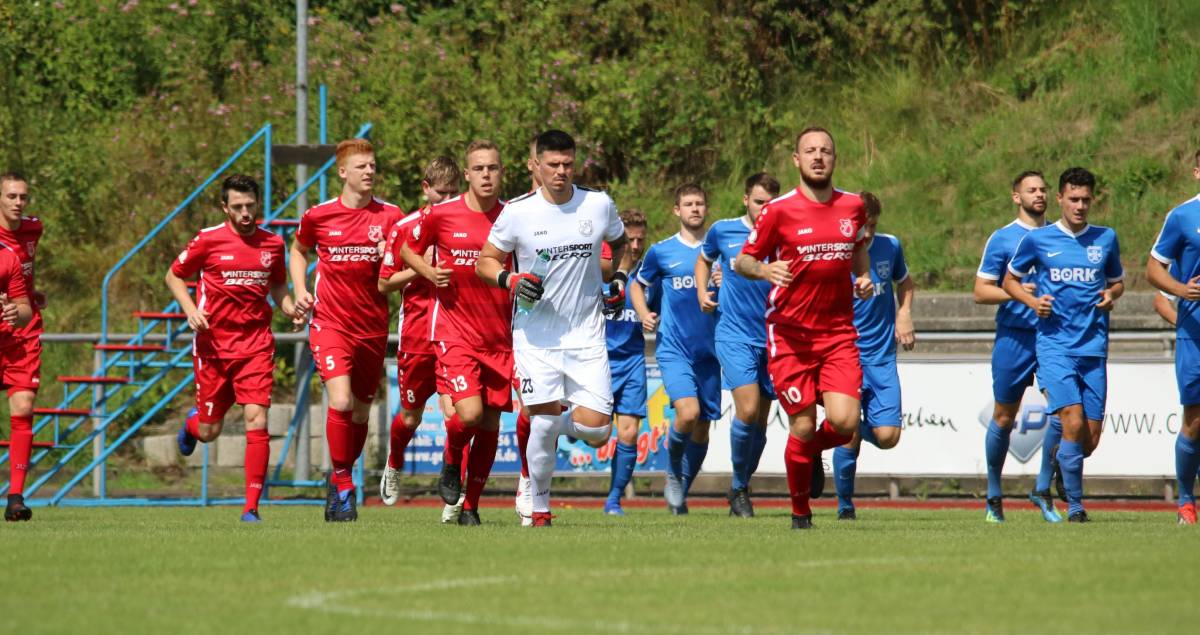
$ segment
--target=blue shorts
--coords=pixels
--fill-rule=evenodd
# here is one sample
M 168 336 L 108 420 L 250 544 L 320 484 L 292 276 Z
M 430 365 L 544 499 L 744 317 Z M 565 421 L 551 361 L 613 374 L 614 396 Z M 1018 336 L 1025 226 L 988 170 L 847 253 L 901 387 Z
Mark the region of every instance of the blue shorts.
M 1039 382 L 1047 394 L 1047 412 L 1057 414 L 1062 408 L 1081 403 L 1086 419 L 1102 421 L 1106 405 L 1107 383 L 1106 357 L 1075 357 L 1058 354 L 1044 356 L 1040 359 Z
M 728 342 L 718 340 L 715 344 L 717 358 L 721 366 L 722 388 L 730 390 L 746 385 L 757 384 L 761 392 L 773 401 L 776 397 L 767 369 L 767 356 L 766 347 L 742 342 Z
M 611 372 L 611 382 L 613 397 L 613 413 L 623 415 L 629 415 L 645 418 L 647 414 L 647 386 L 645 357 L 639 354 L 622 359 L 610 356 L 609 361 Z
M 997 325 L 995 341 L 992 354 L 993 395 L 996 402 L 1008 404 L 1019 402 L 1027 388 L 1033 384 L 1034 376 L 1038 369 L 1038 360 L 1036 354 L 1036 329 L 1016 329 Z
M 889 427 L 900 427 L 902 423 L 902 415 L 901 392 L 896 361 L 894 360 L 880 364 L 863 365 L 863 384 L 861 400 L 863 416 L 860 426 L 872 428 Z
M 701 420 L 714 421 L 719 419 L 721 414 L 721 393 L 719 364 L 715 357 L 706 357 L 693 361 L 670 351 L 660 351 L 657 356 L 657 360 L 667 394 L 672 403 L 684 398 L 693 397 L 698 398 Z
M 1200 404 L 1200 341 L 1188 338 L 1176 338 L 1175 363 L 1176 375 L 1181 405 L 1195 405 Z

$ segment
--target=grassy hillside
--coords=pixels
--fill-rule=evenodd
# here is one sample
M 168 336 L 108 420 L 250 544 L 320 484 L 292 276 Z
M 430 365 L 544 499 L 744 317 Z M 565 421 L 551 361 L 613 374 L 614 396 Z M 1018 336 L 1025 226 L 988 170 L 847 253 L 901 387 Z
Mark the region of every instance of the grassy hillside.
M 463 4 L 363 1 L 352 3 L 314 1 L 310 30 L 310 82 L 330 85 L 333 136 L 349 136 L 361 121 L 373 121 L 383 169 L 382 194 L 406 207 L 416 207 L 420 167 L 435 153 L 459 155 L 468 139 L 489 136 L 503 145 L 511 194 L 526 186 L 522 157 L 531 134 L 548 126 L 562 126 L 578 136 L 586 180 L 609 187 L 620 205 L 647 209 L 659 237 L 671 231 L 669 191 L 682 180 L 696 179 L 711 189 L 717 217 L 737 214 L 741 179 L 766 167 L 790 185 L 797 179 L 788 159 L 794 131 L 813 123 L 828 125 L 839 138 L 841 188 L 877 190 L 885 204 L 884 228 L 904 238 L 912 268 L 927 289 L 966 289 L 987 233 L 1009 219 L 1008 182 L 1020 170 L 1039 167 L 1053 177 L 1073 163 L 1091 167 L 1104 181 L 1096 221 L 1118 227 L 1127 266 L 1139 269 L 1162 216 L 1172 203 L 1194 194 L 1187 163 L 1199 144 L 1196 70 L 1199 66 L 1200 5 L 1186 0 L 1059 2 L 921 0 L 820 2 L 757 2 L 625 0 L 584 5 L 500 0 Z M 35 212 L 47 219 L 48 233 L 40 257 L 41 284 L 52 295 L 48 323 L 55 330 L 89 330 L 95 327 L 99 275 L 253 130 L 272 120 L 282 142 L 292 141 L 294 44 L 292 2 L 194 1 L 22 2 L 0 4 L 0 163 L 25 171 L 35 179 Z M 117 309 L 158 307 L 166 300 L 160 270 L 189 234 L 215 218 L 215 195 L 196 204 L 116 282 Z M 257 171 L 257 155 L 236 168 Z

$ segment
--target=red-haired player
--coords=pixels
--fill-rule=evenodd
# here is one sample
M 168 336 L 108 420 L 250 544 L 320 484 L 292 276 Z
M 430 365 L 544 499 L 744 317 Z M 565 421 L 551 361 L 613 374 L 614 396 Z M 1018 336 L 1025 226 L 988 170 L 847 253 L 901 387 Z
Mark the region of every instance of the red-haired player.
M 797 137 L 793 161 L 801 176 L 800 186 L 763 206 L 753 228 L 734 265 L 737 272 L 749 278 L 769 281 L 774 285 L 768 296 L 766 316 L 769 375 L 782 407 L 788 413 L 791 430 L 784 457 L 793 510 L 792 529 L 811 529 L 810 491 L 814 471 L 821 470 L 820 451 L 848 443 L 859 422 L 862 376 L 853 311 L 853 297 L 870 298 L 874 288 L 869 273 L 870 263 L 864 229 L 867 214 L 860 196 L 834 189 L 832 182 L 837 154 L 831 134 L 822 128 L 808 128 Z M 824 405 L 827 420 L 818 427 L 816 421 L 816 404 Z M 853 294 L 846 284 L 854 272 Z
M 267 419 L 273 385 L 275 343 L 271 330 L 272 306 L 267 302 L 268 295 L 289 317 L 296 313 L 292 299 L 287 294 L 283 239 L 257 226 L 261 208 L 258 182 L 246 175 L 233 175 L 224 180 L 221 191 L 222 209 L 227 221 L 200 231 L 171 265 L 164 280 L 195 332 L 193 359 L 196 388 L 196 403 L 178 434 L 180 454 L 191 455 L 198 441 L 213 442 L 221 433 L 226 412 L 235 403 L 242 406 L 245 425 L 245 499 L 241 521 L 260 522 L 258 508 L 270 455 Z M 184 280 L 198 274 L 197 297 L 194 302 Z
M 329 479 L 325 517 L 327 521 L 355 521 L 357 516 L 351 470 L 366 444 L 369 409 L 377 391 L 386 352 L 389 310 L 386 297 L 376 288 L 386 231 L 404 216 L 400 208 L 373 197 L 376 168 L 373 146 L 363 138 L 339 142 L 336 152 L 338 172 L 344 183 L 340 196 L 306 210 L 291 246 L 289 268 L 298 311 L 313 311 L 309 335 L 313 358 L 328 395 L 326 434 L 333 469 Z M 308 292 L 307 275 L 309 252 L 315 249 L 318 260 L 313 291 Z
M 44 305 L 44 297 L 34 290 L 34 261 L 37 244 L 43 232 L 43 226 L 39 218 L 23 216 L 30 199 L 29 184 L 25 177 L 15 172 L 0 174 L 0 243 L 9 246 L 19 259 L 24 285 L 33 301 L 31 320 L 19 328 L 0 321 L 0 384 L 7 388 L 11 424 L 9 510 L 15 510 L 11 519 L 6 511 L 7 520 L 27 520 L 32 514 L 23 503 L 23 488 L 31 453 L 34 399 L 40 383 L 41 334 L 44 328 L 39 309 Z
M 473 141 L 466 150 L 467 193 L 434 206 L 413 231 L 412 239 L 402 246 L 403 261 L 436 286 L 431 332 L 439 361 L 439 393 L 450 395 L 458 417 L 448 419 L 444 463 L 438 489 L 446 505 L 455 504 L 463 490 L 460 464 L 463 448 L 470 443 L 464 506 L 459 518 L 460 525 L 479 525 L 478 502 L 494 461 L 498 442 L 500 411 L 512 411 L 512 369 L 511 303 L 507 290 L 490 287 L 475 275 L 475 265 L 491 227 L 505 205 L 498 199 L 502 173 L 499 149 L 491 141 Z M 423 255 L 429 247 L 434 247 L 433 264 L 425 262 Z

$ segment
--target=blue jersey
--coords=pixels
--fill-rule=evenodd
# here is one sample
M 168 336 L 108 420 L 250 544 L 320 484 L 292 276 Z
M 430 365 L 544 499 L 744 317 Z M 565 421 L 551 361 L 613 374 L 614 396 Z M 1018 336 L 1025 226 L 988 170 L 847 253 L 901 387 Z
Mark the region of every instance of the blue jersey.
M 1015 220 L 992 233 L 985 247 L 978 272 L 977 277 L 999 283 L 1004 276 L 1018 244 L 1028 233 L 1036 228 L 1019 220 Z M 1032 329 L 1036 328 L 1038 319 L 1034 311 L 1020 302 L 1010 300 L 999 305 L 995 317 L 997 325 L 1013 328 Z
M 701 247 L 701 256 L 709 262 L 720 262 L 723 278 L 717 297 L 719 308 L 715 336 L 715 341 L 745 343 L 760 347 L 766 347 L 765 313 L 771 285 L 768 281 L 754 280 L 743 277 L 734 270 L 733 263 L 753 228 L 746 216 L 737 218 L 717 221 L 710 228 Z
M 1102 299 L 1101 293 L 1109 284 L 1122 280 L 1124 272 L 1120 261 L 1119 246 L 1115 231 L 1107 227 L 1088 225 L 1077 234 L 1070 231 L 1061 221 L 1032 231 L 1022 240 L 1008 266 L 1009 272 L 1019 279 L 1032 274 L 1037 286 L 1036 296 L 1049 295 L 1053 297 L 1051 317 L 1038 320 L 1036 349 L 1039 359 L 1047 355 L 1078 357 L 1107 357 L 1109 313 L 1098 309 L 1095 305 Z
M 854 298 L 854 323 L 859 335 L 857 342 L 863 364 L 879 364 L 894 360 L 896 355 L 895 327 L 896 303 L 893 283 L 901 282 L 909 276 L 901 245 L 897 237 L 886 234 L 876 234 L 869 248 L 871 278 L 874 285 L 874 295 L 866 300 Z
M 658 332 L 657 351 L 668 351 L 692 360 L 715 356 L 714 347 L 715 315 L 700 311 L 694 272 L 696 261 L 700 251 L 700 245 L 688 246 L 678 234 L 653 245 L 647 251 L 636 278 L 643 287 L 651 287 L 662 281 L 660 322 Z
M 1200 195 L 1172 209 L 1168 214 L 1158 237 L 1151 252 L 1151 256 L 1163 263 L 1172 265 L 1171 274 L 1179 281 L 1186 284 L 1190 279 L 1200 275 Z M 1177 323 L 1177 338 L 1200 340 L 1200 309 L 1197 302 L 1180 299 L 1176 299 L 1178 312 Z
M 623 359 L 644 355 L 645 347 L 642 324 L 633 307 L 630 295 L 627 292 L 623 311 L 611 315 L 606 315 L 606 343 L 610 358 Z M 653 306 L 657 290 L 652 287 L 645 290 L 648 304 Z M 640 264 L 635 265 L 630 273 L 630 278 L 636 277 Z

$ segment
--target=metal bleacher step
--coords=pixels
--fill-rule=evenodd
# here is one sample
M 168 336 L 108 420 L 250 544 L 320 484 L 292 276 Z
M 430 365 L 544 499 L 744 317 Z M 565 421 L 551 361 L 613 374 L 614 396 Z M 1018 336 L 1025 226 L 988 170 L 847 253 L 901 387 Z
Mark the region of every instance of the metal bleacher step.
M 60 445 L 56 446 L 53 442 L 45 441 L 34 441 L 30 444 L 32 448 L 41 449 L 67 449 L 74 446 Z M 12 443 L 8 440 L 0 440 L 0 447 L 10 447 Z
M 267 226 L 272 227 L 282 227 L 286 228 L 291 227 L 291 228 L 298 227 L 301 222 L 297 219 L 273 219 L 267 222 Z
M 136 311 L 131 314 L 137 318 L 151 320 L 180 320 L 187 319 L 186 314 L 179 312 L 160 312 Z
M 94 350 L 112 352 L 162 352 L 166 350 L 166 345 L 122 344 L 94 344 Z
M 57 376 L 58 381 L 62 383 L 80 383 L 103 384 L 127 384 L 132 381 L 127 377 L 105 376 Z

